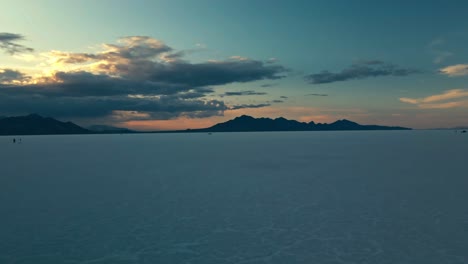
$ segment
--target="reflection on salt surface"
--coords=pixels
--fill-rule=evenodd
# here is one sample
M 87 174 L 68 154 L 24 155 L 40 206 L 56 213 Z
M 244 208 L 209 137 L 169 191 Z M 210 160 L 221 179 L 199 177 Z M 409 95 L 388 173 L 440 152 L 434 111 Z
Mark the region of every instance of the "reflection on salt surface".
M 23 145 L 13 145 L 8 137 L 0 138 L 1 173 L 0 178 L 0 263 L 204 263 L 468 263 L 468 199 L 466 169 L 468 137 L 444 131 L 374 131 L 365 132 L 214 133 L 210 136 L 203 134 L 112 135 L 23 137 Z

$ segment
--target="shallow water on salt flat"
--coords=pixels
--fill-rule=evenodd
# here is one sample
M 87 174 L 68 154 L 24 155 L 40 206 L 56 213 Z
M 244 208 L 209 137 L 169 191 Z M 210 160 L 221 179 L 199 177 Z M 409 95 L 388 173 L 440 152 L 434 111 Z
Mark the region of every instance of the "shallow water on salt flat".
M 430 263 L 468 263 L 468 136 L 450 131 L 358 131 L 354 132 L 305 132 L 154 134 L 60 136 L 23 136 L 21 144 L 12 144 L 12 137 L 0 137 L 0 263 L 95 263 L 189 263 L 193 264 L 228 263 Z

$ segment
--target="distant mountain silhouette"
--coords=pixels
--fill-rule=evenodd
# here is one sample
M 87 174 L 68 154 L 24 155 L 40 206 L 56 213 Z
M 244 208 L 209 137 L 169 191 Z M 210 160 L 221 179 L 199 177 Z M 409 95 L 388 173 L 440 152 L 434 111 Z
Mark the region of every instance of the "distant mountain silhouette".
M 265 131 L 325 131 L 348 130 L 410 130 L 410 128 L 372 125 L 362 125 L 345 119 L 336 121 L 336 122 L 328 124 L 317 123 L 317 124 L 312 121 L 308 123 L 295 121 L 296 120 L 289 120 L 282 117 L 274 119 L 266 118 L 255 118 L 246 115 L 242 115 L 226 122 L 217 124 L 211 127 L 202 129 L 190 129 L 186 131 L 201 132 L 242 132 Z
M 312 121 L 308 123 L 291 120 L 280 117 L 275 119 L 265 118 L 256 118 L 246 115 L 242 115 L 226 122 L 217 124 L 209 128 L 180 130 L 174 131 L 155 131 L 150 133 L 207 132 L 243 132 L 266 131 L 325 131 L 348 130 L 408 130 L 411 128 L 371 125 L 363 125 L 344 119 L 329 124 L 315 123 Z M 91 126 L 87 129 L 81 127 L 71 122 L 62 122 L 52 118 L 42 116 L 35 114 L 15 117 L 0 117 L 0 135 L 42 135 L 65 134 L 86 134 L 101 133 L 105 134 L 116 133 L 142 133 L 133 130 L 103 125 L 97 125 Z
M 5 117 L 0 119 L 0 135 L 41 135 L 64 134 L 87 134 L 91 132 L 71 122 L 63 122 L 50 118 L 43 117 L 39 115 L 35 114 L 25 116 L 9 117 Z
M 117 127 L 105 125 L 93 125 L 86 128 L 92 132 L 109 134 L 112 133 L 133 133 L 137 132 L 126 128 Z

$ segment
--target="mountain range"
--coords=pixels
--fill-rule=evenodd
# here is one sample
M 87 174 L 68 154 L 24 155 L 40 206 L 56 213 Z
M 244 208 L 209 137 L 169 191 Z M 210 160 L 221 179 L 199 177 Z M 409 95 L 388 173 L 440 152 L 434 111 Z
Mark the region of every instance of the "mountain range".
M 411 128 L 389 126 L 367 125 L 363 125 L 344 119 L 329 124 L 309 122 L 309 123 L 286 119 L 281 117 L 276 119 L 264 118 L 256 118 L 246 115 L 242 115 L 226 122 L 217 124 L 211 127 L 200 129 L 192 129 L 172 131 L 154 131 L 157 132 L 242 132 L 265 131 L 327 131 L 350 130 L 408 130 Z M 0 117 L 0 135 L 42 135 L 65 134 L 91 134 L 104 133 L 108 134 L 113 133 L 138 133 L 137 131 L 121 128 L 103 125 L 96 125 L 86 128 L 81 127 L 71 122 L 63 122 L 49 117 L 45 117 L 35 114 L 25 116 L 9 117 Z
M 282 117 L 274 119 L 266 118 L 256 118 L 246 115 L 242 115 L 226 122 L 217 124 L 211 127 L 202 129 L 193 129 L 188 131 L 219 132 L 242 132 L 265 131 L 322 131 L 345 130 L 410 130 L 410 128 L 390 126 L 367 125 L 363 125 L 344 119 L 328 124 L 309 122 L 310 123 L 295 121 L 297 120 L 289 120 Z
M 62 122 L 52 118 L 47 117 L 43 117 L 39 115 L 35 114 L 31 114 L 26 116 L 8 117 L 0 118 L 0 135 L 42 135 L 65 134 L 88 134 L 92 132 L 79 126 L 71 122 Z

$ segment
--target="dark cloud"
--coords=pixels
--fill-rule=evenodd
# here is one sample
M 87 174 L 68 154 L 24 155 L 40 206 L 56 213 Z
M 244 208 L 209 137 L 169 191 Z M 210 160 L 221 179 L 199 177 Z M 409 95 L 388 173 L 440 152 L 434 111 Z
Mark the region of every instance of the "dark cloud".
M 199 99 L 214 91 L 212 89 L 204 87 L 193 88 L 174 85 L 129 80 L 102 75 L 96 75 L 86 72 L 58 72 L 51 78 L 55 81 L 40 84 L 18 85 L 6 84 L 0 85 L 0 113 L 19 114 L 37 113 L 48 116 L 59 117 L 78 117 L 93 118 L 111 115 L 115 111 L 137 111 L 147 113 L 149 118 L 171 119 L 180 116 L 188 116 L 193 117 L 202 116 L 221 115 L 227 108 L 222 101 Z
M 420 73 L 421 71 L 415 69 L 405 68 L 401 68 L 396 65 L 376 60 L 366 61 L 353 64 L 349 67 L 337 73 L 333 73 L 328 71 L 323 71 L 319 73 L 307 75 L 305 78 L 309 83 L 316 84 L 330 83 L 334 82 L 351 80 L 356 79 L 363 79 L 371 77 L 386 76 L 407 76 L 413 74 Z
M 50 76 L 45 76 L 27 84 L 13 81 L 26 80 L 27 76 L 19 71 L 9 70 L 0 70 L 0 114 L 14 115 L 34 113 L 61 118 L 111 118 L 118 112 L 135 119 L 170 119 L 182 116 L 194 118 L 221 115 L 229 109 L 222 100 L 209 100 L 206 96 L 214 92 L 211 86 L 241 82 L 247 82 L 266 79 L 279 79 L 287 71 L 283 66 L 249 59 L 230 59 L 223 61 L 211 61 L 200 63 L 193 63 L 183 60 L 184 52 L 178 52 L 158 40 L 147 37 L 138 36 L 122 38 L 119 44 L 106 44 L 103 52 L 95 53 L 70 53 L 54 51 L 50 54 L 58 63 L 79 65 L 82 71 L 56 72 Z M 267 93 L 251 91 L 229 92 L 225 96 L 242 95 L 261 95 Z M 259 105 L 235 105 L 233 109 L 263 107 L 269 104 Z M 8 41 L 12 40 L 3 35 L 3 40 Z
M 235 105 L 229 108 L 229 110 L 233 110 L 249 108 L 260 108 L 269 106 L 272 105 L 267 103 L 265 104 L 247 104 Z
M 24 94 L 18 95 L 0 96 L 0 112 L 3 114 L 12 115 L 33 113 L 60 118 L 73 118 L 78 117 L 93 118 L 110 116 L 115 111 L 135 111 L 148 114 L 147 119 L 169 119 L 181 116 L 187 116 L 194 117 L 201 116 L 203 117 L 217 115 L 222 115 L 227 108 L 222 101 L 212 100 L 189 100 L 172 96 L 168 96 L 145 98 L 137 98 L 121 96 L 109 97 L 50 97 Z
M 20 71 L 9 69 L 0 69 L 0 83 L 10 83 L 15 81 L 19 81 L 19 82 L 28 80 L 31 77 L 29 77 L 25 74 L 20 72 Z
M 259 92 L 248 90 L 250 91 L 246 91 L 230 92 L 226 92 L 220 96 L 241 96 L 258 95 L 265 95 L 268 93 L 264 92 Z
M 271 102 L 276 103 L 282 103 L 285 101 L 283 100 L 274 100 Z
M 162 59 L 166 61 L 177 61 L 177 60 L 181 61 L 184 56 L 188 54 L 187 53 L 186 51 L 179 51 L 177 52 L 166 54 L 163 55 Z
M 4 50 L 8 53 L 12 55 L 16 54 L 17 53 L 30 52 L 34 51 L 33 49 L 16 43 L 16 42 L 24 40 L 24 36 L 20 35 L 21 34 L 7 33 L 0 33 L 0 49 Z
M 270 83 L 266 83 L 268 84 L 264 84 L 260 85 L 260 86 L 265 88 L 270 87 L 276 86 L 278 84 Z
M 109 116 L 115 111 L 137 111 L 147 113 L 149 119 L 169 119 L 179 116 L 204 117 L 222 114 L 227 108 L 222 101 L 199 99 L 214 91 L 208 88 L 197 88 L 191 89 L 187 87 L 161 85 L 148 82 L 138 82 L 80 72 L 78 73 L 59 73 L 55 75 L 60 82 L 32 85 L 0 85 L 0 113 L 15 115 L 20 114 L 37 113 L 48 116 L 72 118 L 76 117 L 93 118 Z
M 203 90 L 199 91 L 195 90 L 196 91 L 191 91 L 183 93 L 179 93 L 175 96 L 178 98 L 187 99 L 200 98 L 205 96 L 209 93 L 211 93 L 214 91 L 207 91 Z
M 284 77 L 278 74 L 286 71 L 283 67 L 278 65 L 267 65 L 260 61 L 250 60 L 243 61 L 229 60 L 230 61 L 209 62 L 194 64 L 177 61 L 169 64 L 155 63 L 146 69 L 142 69 L 143 72 L 148 72 L 147 79 L 152 81 L 172 83 L 175 84 L 193 86 L 200 86 L 221 85 L 238 82 L 242 83 L 247 82 L 266 79 L 278 79 Z
M 200 97 L 213 92 L 210 88 L 200 87 L 191 88 L 187 86 L 175 85 L 164 83 L 159 83 L 144 81 L 137 81 L 103 75 L 97 75 L 87 72 L 57 72 L 51 77 L 46 78 L 44 83 L 21 85 L 3 85 L 0 93 L 29 94 L 34 94 L 44 96 L 57 97 L 76 97 L 99 96 L 115 96 L 132 94 L 147 95 L 160 95 L 183 94 L 192 93 L 191 97 L 195 98 L 193 93 L 197 93 Z
M 324 97 L 329 95 L 327 94 L 320 94 L 316 93 L 312 93 L 310 94 L 306 94 L 306 96 L 317 96 Z
M 86 72 L 71 72 L 73 73 L 57 72 L 54 77 L 60 82 L 54 86 L 61 90 L 67 95 L 83 96 L 92 95 L 99 95 L 103 96 L 133 94 L 154 95 L 167 95 L 181 93 L 183 92 L 196 91 L 200 93 L 212 93 L 211 89 L 204 87 L 191 87 L 186 85 L 166 83 L 141 80 L 136 80 L 109 76 L 104 74 L 98 75 Z
M 286 96 L 280 96 L 280 98 L 284 99 L 288 99 L 288 97 Z

